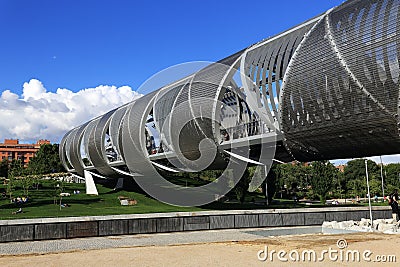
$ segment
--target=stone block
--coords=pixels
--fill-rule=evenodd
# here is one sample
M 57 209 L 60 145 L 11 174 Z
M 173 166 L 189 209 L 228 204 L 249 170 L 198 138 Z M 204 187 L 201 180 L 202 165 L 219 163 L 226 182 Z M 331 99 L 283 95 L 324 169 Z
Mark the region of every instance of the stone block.
M 34 238 L 34 226 L 32 225 L 2 225 L 4 226 L 0 226 L 0 242 L 20 241 L 33 240 Z
M 210 229 L 221 229 L 234 228 L 235 226 L 235 219 L 234 215 L 217 215 L 213 216 L 210 216 Z
M 158 218 L 157 221 L 157 232 L 173 232 L 178 231 L 176 232 L 183 231 L 183 218 Z
M 369 218 L 369 211 L 347 211 L 346 214 L 347 219 L 346 220 L 362 221 L 361 220 L 361 218 Z
M 117 235 L 128 234 L 128 220 L 107 220 L 105 221 L 99 221 L 99 236 L 113 235 Z
M 235 228 L 252 228 L 259 227 L 258 214 L 242 214 L 238 215 L 235 215 Z
M 89 237 L 98 236 L 98 225 L 97 221 L 89 221 L 87 222 L 73 222 L 67 223 L 67 238 L 82 237 Z
M 321 212 L 316 213 L 312 212 L 308 213 L 304 213 L 305 221 L 305 225 L 321 225 L 325 220 L 325 213 Z
M 325 220 L 328 221 L 345 221 L 347 220 L 347 216 L 345 212 L 333 211 L 326 211 L 325 214 Z
M 282 218 L 283 226 L 301 226 L 305 224 L 304 218 L 304 214 L 302 213 L 283 213 L 281 214 Z
M 197 217 L 184 217 L 184 231 L 203 230 L 208 230 L 210 226 L 210 220 L 208 216 L 201 216 Z
M 157 232 L 157 221 L 158 220 L 149 218 L 150 219 L 137 219 L 129 220 L 128 227 L 128 233 L 131 234 L 138 234 L 153 233 Z
M 62 239 L 67 237 L 66 230 L 66 223 L 54 223 L 56 224 L 51 223 L 47 223 L 45 224 L 38 224 L 34 226 L 35 228 L 35 232 L 34 230 L 35 235 L 34 239 L 36 240 L 55 239 Z
M 385 219 L 392 218 L 391 211 L 392 210 L 373 210 L 372 212 L 374 220 L 375 219 Z
M 260 227 L 270 226 L 273 227 L 279 227 L 283 225 L 282 222 L 282 218 L 281 214 L 276 213 L 273 213 L 269 214 L 259 214 L 259 223 Z

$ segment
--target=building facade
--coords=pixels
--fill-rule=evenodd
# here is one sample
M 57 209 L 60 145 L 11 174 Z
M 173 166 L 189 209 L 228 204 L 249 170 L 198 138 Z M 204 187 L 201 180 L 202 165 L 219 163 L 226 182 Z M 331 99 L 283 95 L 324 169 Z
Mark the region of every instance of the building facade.
M 40 146 L 44 144 L 50 144 L 50 140 L 39 140 L 34 144 L 20 144 L 18 139 L 4 139 L 4 143 L 0 143 L 0 160 L 8 159 L 8 161 L 17 160 L 21 160 L 24 166 L 27 166 L 30 160 L 34 157 L 35 153 L 39 150 Z

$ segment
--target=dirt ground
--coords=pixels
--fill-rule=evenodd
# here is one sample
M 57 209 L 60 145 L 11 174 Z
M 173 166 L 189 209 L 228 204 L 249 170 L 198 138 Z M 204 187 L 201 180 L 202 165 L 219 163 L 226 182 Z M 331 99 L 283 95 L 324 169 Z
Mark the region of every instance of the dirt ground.
M 374 233 L 359 233 L 343 235 L 327 235 L 319 234 L 270 237 L 252 241 L 223 242 L 211 243 L 202 243 L 186 245 L 133 247 L 105 249 L 101 250 L 91 250 L 39 255 L 5 256 L 0 256 L 0 266 L 112 266 L 268 266 L 322 266 L 380 266 L 399 266 L 400 258 L 400 235 L 393 235 Z M 265 257 L 266 247 L 268 252 L 268 258 L 264 261 L 257 259 Z M 314 263 L 311 250 L 315 251 L 316 258 Z M 278 259 L 278 250 L 282 250 L 280 255 L 282 259 Z M 272 254 L 272 261 L 270 256 L 273 250 L 277 251 Z M 360 255 L 359 262 L 356 254 Z M 326 249 L 327 253 L 321 253 Z M 311 262 L 307 256 L 311 256 Z

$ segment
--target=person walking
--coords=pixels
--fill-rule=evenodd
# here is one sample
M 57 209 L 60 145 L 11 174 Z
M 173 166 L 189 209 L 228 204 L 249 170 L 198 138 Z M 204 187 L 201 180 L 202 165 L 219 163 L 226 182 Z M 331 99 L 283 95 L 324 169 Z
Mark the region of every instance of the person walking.
M 398 221 L 400 217 L 399 212 L 400 212 L 397 200 L 396 201 L 396 196 L 393 194 L 392 193 L 389 197 L 389 205 L 391 206 L 392 210 L 392 217 L 395 222 L 397 222 Z

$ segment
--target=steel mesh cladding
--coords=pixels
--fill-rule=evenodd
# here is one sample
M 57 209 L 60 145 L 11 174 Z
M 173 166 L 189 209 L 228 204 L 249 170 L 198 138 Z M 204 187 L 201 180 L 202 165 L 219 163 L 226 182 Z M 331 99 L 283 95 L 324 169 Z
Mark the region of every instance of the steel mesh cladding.
M 348 158 L 349 157 L 399 153 L 400 141 L 398 127 L 399 81 L 399 22 L 398 15 L 399 1 L 351 1 L 325 15 L 315 26 L 306 37 L 288 71 L 282 99 L 282 128 L 285 134 L 287 146 L 296 159 L 306 161 L 317 159 Z
M 237 60 L 241 53 L 236 54 L 218 62 L 210 65 L 195 73 L 186 84 L 182 87 L 172 108 L 173 112 L 169 116 L 170 130 L 174 129 L 175 133 L 170 135 L 172 147 L 176 154 L 176 159 L 173 164 L 183 169 L 189 171 L 201 171 L 213 165 L 223 166 L 225 162 L 223 158 L 217 151 L 218 135 L 213 129 L 214 122 L 220 123 L 218 119 L 215 115 L 216 111 L 219 107 L 216 103 L 221 97 L 224 88 L 232 83 L 231 79 L 227 79 L 232 68 L 231 67 Z
M 236 166 L 258 165 L 257 173 L 264 178 L 274 154 L 276 159 L 286 161 L 295 159 L 303 161 L 357 157 L 400 153 L 399 119 L 400 99 L 399 91 L 400 19 L 400 0 L 351 0 L 284 32 L 264 40 L 165 86 L 156 89 L 151 93 L 78 127 L 74 128 L 65 135 L 60 144 L 60 158 L 67 170 L 81 175 L 86 170 L 102 175 L 107 178 L 132 177 L 153 196 L 165 202 L 181 205 L 192 205 L 205 204 L 209 199 L 209 192 L 226 192 L 227 188 L 201 187 L 202 193 L 195 188 L 179 188 L 162 179 L 161 174 L 167 172 L 192 172 L 207 169 L 234 170 L 237 180 L 242 175 Z M 179 192 L 192 199 L 185 203 Z M 259 184 L 253 180 L 252 184 L 256 189 Z
M 67 141 L 69 136 L 73 130 L 71 130 L 65 134 L 60 143 L 59 150 L 59 155 L 61 162 L 66 170 L 68 171 L 72 171 L 73 168 L 69 162 L 68 158 L 66 152 L 67 154 L 66 146 L 67 148 Z
M 111 116 L 114 114 L 115 110 L 112 110 L 99 118 L 98 122 L 94 126 L 89 136 L 88 149 L 89 157 L 93 165 L 99 173 L 105 176 L 114 176 L 118 174 L 110 167 L 109 162 L 107 158 L 106 152 L 106 148 L 105 144 L 108 140 L 106 139 L 106 135 L 108 135 L 108 128 L 110 121 Z
M 85 129 L 89 123 L 89 122 L 78 127 L 75 133 L 72 137 L 71 150 L 70 157 L 71 163 L 74 168 L 76 173 L 81 176 L 83 176 L 84 172 L 84 167 L 85 167 L 81 156 L 80 149 L 80 144 L 84 134 L 85 130 Z
M 110 119 L 109 128 L 109 134 L 114 151 L 116 153 L 114 159 L 113 157 L 113 161 L 116 160 L 122 160 L 123 152 L 123 148 L 121 140 L 122 121 L 125 115 L 127 110 L 132 103 L 123 106 L 117 109 L 114 113 Z
M 148 152 L 145 145 L 146 142 L 145 137 L 145 124 L 150 113 L 150 109 L 153 103 L 156 92 L 151 93 L 142 97 L 134 102 L 128 109 L 123 121 L 121 133 L 122 137 L 123 157 L 127 166 L 132 173 L 136 173 L 143 174 L 149 171 L 151 172 L 153 168 L 148 158 Z
M 90 135 L 93 129 L 97 123 L 99 119 L 100 118 L 95 118 L 97 119 L 94 119 L 89 122 L 84 130 L 84 132 L 80 145 L 81 159 L 85 167 L 93 166 L 93 164 L 90 158 L 89 151 L 89 141 Z
M 256 110 L 263 110 L 267 115 L 268 121 L 273 125 L 279 118 L 279 97 L 283 78 L 286 72 L 287 67 L 294 52 L 302 40 L 304 35 L 309 31 L 313 24 L 309 22 L 294 29 L 289 33 L 279 36 L 258 44 L 248 49 L 245 55 L 242 59 L 244 65 L 242 70 L 248 78 L 253 84 L 246 84 L 246 93 L 249 95 L 256 93 L 260 96 L 256 97 L 257 103 L 248 102 Z

